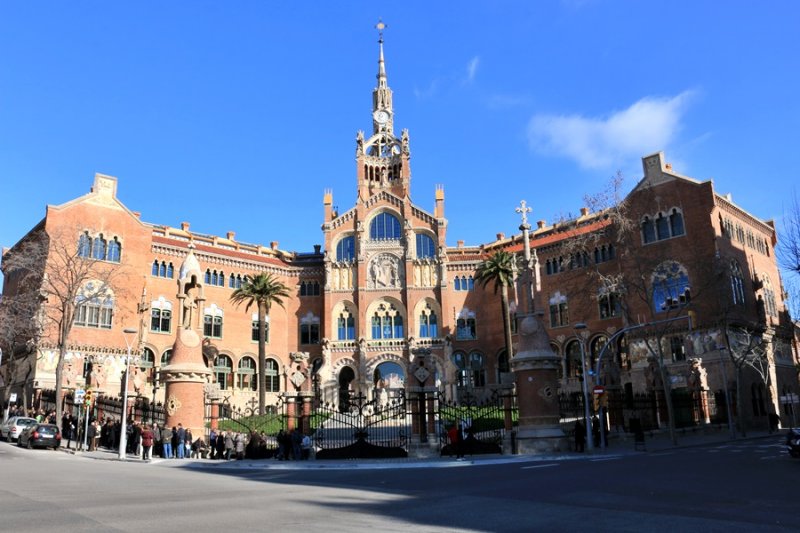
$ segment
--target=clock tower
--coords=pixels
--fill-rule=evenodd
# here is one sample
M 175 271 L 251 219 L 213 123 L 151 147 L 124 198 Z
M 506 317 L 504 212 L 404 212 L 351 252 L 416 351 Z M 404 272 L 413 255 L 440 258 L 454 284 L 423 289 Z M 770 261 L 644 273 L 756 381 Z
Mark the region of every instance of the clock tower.
M 379 33 L 379 51 L 377 85 L 373 90 L 372 109 L 373 132 L 367 139 L 362 131 L 358 131 L 356 156 L 357 162 L 358 192 L 361 199 L 367 199 L 382 190 L 386 190 L 401 198 L 409 195 L 410 173 L 409 161 L 410 157 L 408 131 L 403 130 L 399 139 L 393 133 L 394 113 L 392 99 L 392 90 L 388 87 L 383 46 L 383 31 L 386 26 L 380 21 L 377 26 Z

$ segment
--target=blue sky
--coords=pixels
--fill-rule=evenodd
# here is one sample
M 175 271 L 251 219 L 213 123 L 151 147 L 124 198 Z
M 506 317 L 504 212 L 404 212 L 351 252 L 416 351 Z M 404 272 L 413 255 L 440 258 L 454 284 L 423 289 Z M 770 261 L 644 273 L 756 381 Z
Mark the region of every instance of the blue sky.
M 629 190 L 641 176 L 641 157 L 662 149 L 677 172 L 703 180 L 713 178 L 718 190 L 762 219 L 781 218 L 794 183 L 800 112 L 799 4 L 795 2 L 697 1 L 467 1 L 451 2 L 268 2 L 264 1 L 3 2 L 0 11 L 0 246 L 10 246 L 43 217 L 45 204 L 60 204 L 89 191 L 95 171 L 119 177 L 118 197 L 147 222 L 177 226 L 188 220 L 193 231 L 222 235 L 233 230 L 240 241 L 259 243 L 279 242 L 282 250 L 309 251 L 322 240 L 322 193 L 329 187 L 341 212 L 354 205 L 356 189 L 354 156 L 356 131 L 371 129 L 371 96 L 377 68 L 377 19 L 383 17 L 388 81 L 394 92 L 396 133 L 409 128 L 412 154 L 412 200 L 432 212 L 436 184 L 445 185 L 448 244 L 492 242 L 497 232 L 514 233 L 520 221 L 513 208 L 524 198 L 533 209 L 533 221 L 579 212 L 584 194 L 600 191 L 619 169 Z

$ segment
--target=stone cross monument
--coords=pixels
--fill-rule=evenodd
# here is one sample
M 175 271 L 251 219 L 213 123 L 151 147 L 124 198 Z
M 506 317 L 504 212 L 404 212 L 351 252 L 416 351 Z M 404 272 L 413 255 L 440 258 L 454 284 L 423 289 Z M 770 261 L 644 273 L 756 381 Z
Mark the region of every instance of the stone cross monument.
M 560 363 L 558 356 L 551 350 L 549 338 L 542 322 L 541 312 L 535 312 L 534 306 L 537 281 L 537 263 L 531 256 L 529 237 L 530 226 L 527 221 L 527 215 L 531 210 L 523 199 L 516 211 L 522 215 L 522 223 L 519 228 L 523 233 L 525 263 L 520 278 L 522 304 L 526 306 L 524 313 L 518 316 L 519 323 L 518 328 L 519 341 L 518 350 L 510 362 L 516 383 L 519 409 L 519 427 L 517 435 L 518 453 L 526 454 L 568 450 L 567 441 L 564 433 L 560 426 L 557 373 Z
M 201 333 L 204 298 L 203 279 L 201 269 L 193 251 L 195 245 L 189 244 L 189 253 L 180 268 L 177 294 L 179 314 L 177 331 L 170 361 L 161 371 L 162 379 L 166 384 L 166 424 L 170 427 L 182 424 L 184 428 L 190 429 L 195 437 L 204 435 L 204 418 L 205 414 L 204 387 L 208 383 L 211 371 L 204 360 Z

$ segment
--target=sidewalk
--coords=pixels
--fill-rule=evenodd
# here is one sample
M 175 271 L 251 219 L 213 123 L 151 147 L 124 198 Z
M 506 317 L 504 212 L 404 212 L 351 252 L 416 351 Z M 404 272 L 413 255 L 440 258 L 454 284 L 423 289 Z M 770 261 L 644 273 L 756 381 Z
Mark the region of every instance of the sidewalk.
M 589 460 L 661 453 L 696 447 L 738 443 L 761 439 L 773 439 L 777 442 L 784 442 L 786 429 L 770 434 L 766 431 L 749 431 L 746 437 L 731 439 L 729 431 L 704 428 L 677 431 L 678 445 L 674 447 L 667 432 L 645 432 L 644 450 L 637 450 L 632 437 L 624 440 L 612 437 L 609 448 L 597 449 L 590 453 L 567 452 L 548 454 L 526 455 L 476 455 L 459 462 L 450 457 L 333 460 L 280 461 L 273 459 L 254 460 L 250 459 L 225 461 L 206 459 L 166 459 L 156 456 L 149 462 L 133 455 L 128 455 L 124 461 L 166 467 L 191 468 L 203 468 L 293 470 L 323 469 L 327 470 L 346 469 L 361 469 L 438 468 L 463 467 L 477 465 L 503 464 L 573 460 Z M 89 459 L 119 461 L 117 451 L 103 448 L 92 452 L 67 450 L 63 447 L 59 450 Z

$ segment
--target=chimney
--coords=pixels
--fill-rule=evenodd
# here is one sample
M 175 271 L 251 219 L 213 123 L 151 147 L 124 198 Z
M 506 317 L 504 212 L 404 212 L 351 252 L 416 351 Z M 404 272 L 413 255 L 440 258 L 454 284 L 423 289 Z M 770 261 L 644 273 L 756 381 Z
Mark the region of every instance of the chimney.
M 457 243 L 457 248 L 463 248 L 464 246 L 464 241 L 462 240 L 458 240 Z
M 188 232 L 190 227 L 190 223 L 188 222 L 182 222 L 181 225 L 181 230 L 187 232 Z
M 586 207 L 582 207 L 580 210 L 582 218 L 588 215 L 589 211 L 590 210 Z
M 273 250 L 277 250 L 278 248 L 279 242 L 277 241 L 271 241 L 270 244 L 270 248 Z
M 499 241 L 504 239 L 505 238 L 505 234 L 501 232 L 496 234 L 496 240 Z
M 226 238 L 229 240 L 235 240 L 235 232 L 231 231 L 228 231 L 226 235 Z
M 541 229 L 545 227 L 546 223 L 546 221 L 544 220 L 539 220 L 537 223 L 538 230 L 539 229 Z
M 318 255 L 321 253 L 321 245 L 317 244 L 315 244 L 314 247 L 314 253 Z

